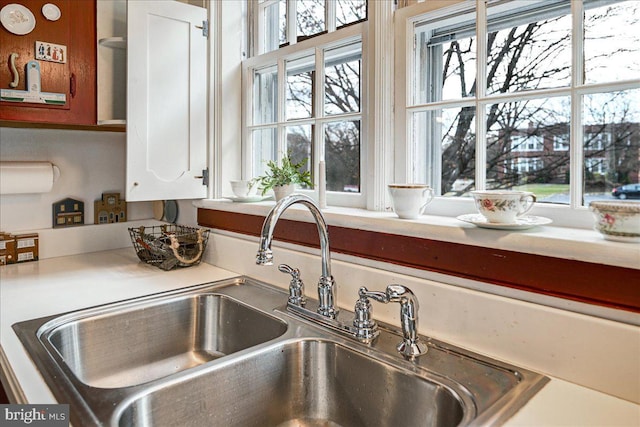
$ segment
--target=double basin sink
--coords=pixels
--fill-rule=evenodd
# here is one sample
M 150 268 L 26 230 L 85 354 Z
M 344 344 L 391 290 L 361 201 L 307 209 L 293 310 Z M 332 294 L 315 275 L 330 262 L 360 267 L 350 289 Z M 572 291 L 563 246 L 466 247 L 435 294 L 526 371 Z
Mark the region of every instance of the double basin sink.
M 541 375 L 481 356 L 423 336 L 429 347 L 428 353 L 412 360 L 402 357 L 395 348 L 402 334 L 397 328 L 381 323 L 381 333 L 373 343 L 365 344 L 318 326 L 288 313 L 283 303 L 287 297 L 284 291 L 246 276 L 15 324 L 14 329 L 58 401 L 70 404 L 72 425 L 152 426 L 457 426 L 502 424 L 530 399 L 548 380 Z

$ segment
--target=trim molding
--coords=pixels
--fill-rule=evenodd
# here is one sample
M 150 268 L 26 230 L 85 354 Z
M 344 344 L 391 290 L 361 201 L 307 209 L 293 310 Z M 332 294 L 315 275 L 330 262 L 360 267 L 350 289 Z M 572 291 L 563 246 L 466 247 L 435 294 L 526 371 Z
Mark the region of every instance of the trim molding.
M 331 251 L 388 263 L 465 278 L 486 283 L 491 286 L 502 286 L 581 302 L 590 304 L 640 313 L 640 294 L 637 287 L 640 272 L 634 269 L 587 262 L 448 242 L 344 227 L 330 226 Z M 198 208 L 197 220 L 199 225 L 254 236 L 260 236 L 264 216 Z M 274 239 L 310 247 L 319 247 L 316 225 L 312 223 L 281 219 L 282 224 L 274 230 Z

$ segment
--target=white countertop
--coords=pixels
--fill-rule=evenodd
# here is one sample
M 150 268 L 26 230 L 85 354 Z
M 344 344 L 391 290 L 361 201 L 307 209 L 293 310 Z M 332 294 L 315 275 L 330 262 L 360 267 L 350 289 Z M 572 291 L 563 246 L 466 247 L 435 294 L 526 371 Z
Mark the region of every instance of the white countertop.
M 140 263 L 131 248 L 121 249 L 48 259 L 35 262 L 0 267 L 0 343 L 3 381 L 11 383 L 13 392 L 22 403 L 56 403 L 53 396 L 10 326 L 17 322 L 78 309 L 232 277 L 239 274 L 203 263 L 197 266 L 168 272 Z M 640 426 L 640 405 L 623 400 L 564 381 L 552 378 L 550 382 L 521 410 L 507 422 L 508 426 Z

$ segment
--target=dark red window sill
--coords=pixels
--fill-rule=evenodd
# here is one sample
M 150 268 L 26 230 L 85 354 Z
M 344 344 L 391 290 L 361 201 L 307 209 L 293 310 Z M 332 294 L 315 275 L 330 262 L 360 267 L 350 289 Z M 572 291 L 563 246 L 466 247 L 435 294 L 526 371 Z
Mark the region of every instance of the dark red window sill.
M 640 292 L 638 288 L 640 273 L 634 269 L 546 256 L 474 246 L 428 239 L 334 226 L 330 226 L 331 251 L 388 263 L 465 278 L 486 283 L 490 286 L 501 286 L 612 308 L 640 313 Z M 259 236 L 264 218 L 263 216 L 200 208 L 198 212 L 198 223 L 203 226 L 255 236 Z M 311 247 L 319 247 L 316 224 L 282 219 L 274 232 L 274 239 Z

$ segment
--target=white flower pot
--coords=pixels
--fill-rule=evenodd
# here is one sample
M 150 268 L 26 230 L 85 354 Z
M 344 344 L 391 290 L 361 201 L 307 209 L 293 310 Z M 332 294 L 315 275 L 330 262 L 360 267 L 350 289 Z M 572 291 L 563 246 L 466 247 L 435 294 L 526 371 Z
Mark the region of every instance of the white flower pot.
M 274 186 L 273 189 L 276 201 L 278 201 L 283 198 L 293 193 L 293 192 L 295 188 L 295 184 L 286 184 L 288 185 L 278 186 Z

